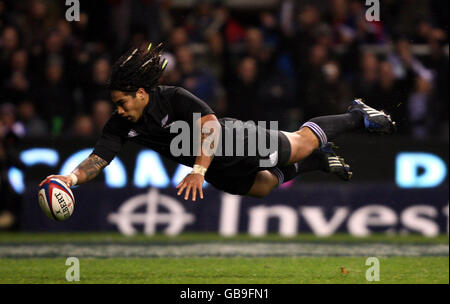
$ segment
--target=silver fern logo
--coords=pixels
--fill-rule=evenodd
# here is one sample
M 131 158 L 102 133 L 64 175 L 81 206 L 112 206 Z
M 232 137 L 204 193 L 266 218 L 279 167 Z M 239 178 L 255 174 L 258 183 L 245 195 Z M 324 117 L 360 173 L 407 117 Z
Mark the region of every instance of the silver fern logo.
M 128 136 L 129 138 L 138 136 L 140 134 L 137 132 L 133 129 L 132 129 L 128 132 Z
M 168 120 L 168 115 L 167 115 L 162 119 L 161 124 L 161 125 L 163 128 L 166 124 Z

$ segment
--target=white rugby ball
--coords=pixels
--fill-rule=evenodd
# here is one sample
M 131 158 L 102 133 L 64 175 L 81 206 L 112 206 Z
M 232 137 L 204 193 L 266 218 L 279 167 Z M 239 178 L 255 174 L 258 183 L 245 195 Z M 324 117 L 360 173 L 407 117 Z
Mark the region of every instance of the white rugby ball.
M 59 221 L 64 221 L 68 219 L 73 213 L 74 207 L 75 202 L 73 194 L 70 188 L 62 181 L 56 178 L 52 178 L 44 182 L 40 188 L 38 194 L 38 198 L 39 204 L 41 208 L 48 217 L 54 220 Z

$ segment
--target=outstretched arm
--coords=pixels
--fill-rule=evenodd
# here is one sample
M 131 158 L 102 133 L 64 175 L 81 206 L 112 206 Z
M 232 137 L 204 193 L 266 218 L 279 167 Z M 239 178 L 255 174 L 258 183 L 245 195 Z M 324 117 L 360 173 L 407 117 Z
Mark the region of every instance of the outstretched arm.
M 87 158 L 79 165 L 75 169 L 71 174 L 65 176 L 63 175 L 50 175 L 38 185 L 40 186 L 47 180 L 51 178 L 57 178 L 61 180 L 66 183 L 69 187 L 73 186 L 77 184 L 82 184 L 90 181 L 94 179 L 109 163 L 103 159 L 95 154 L 92 154 Z

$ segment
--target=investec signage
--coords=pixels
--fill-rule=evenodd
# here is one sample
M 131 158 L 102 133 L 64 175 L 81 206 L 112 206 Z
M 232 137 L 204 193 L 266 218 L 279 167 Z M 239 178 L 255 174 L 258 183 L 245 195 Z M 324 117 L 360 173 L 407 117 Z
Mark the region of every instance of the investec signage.
M 424 204 L 413 204 L 404 206 L 400 208 L 394 208 L 386 202 L 375 204 L 362 204 L 357 207 L 341 204 L 328 206 L 295 204 L 283 199 L 284 195 L 281 196 L 278 203 L 270 204 L 266 201 L 262 201 L 258 204 L 245 205 L 246 198 L 221 192 L 217 219 L 217 230 L 221 235 L 230 236 L 245 232 L 254 236 L 262 236 L 270 232 L 277 232 L 284 236 L 293 236 L 302 231 L 309 230 L 319 236 L 328 236 L 340 231 L 346 231 L 356 236 L 365 236 L 374 231 L 382 231 L 392 233 L 416 232 L 431 237 L 448 231 L 448 226 L 441 229 L 439 222 L 448 221 L 449 206 L 444 204 L 435 206 Z M 135 196 L 124 202 L 116 212 L 109 215 L 108 220 L 116 226 L 124 234 L 130 235 L 139 231 L 133 225 L 138 224 L 143 225 L 142 231 L 147 234 L 154 234 L 157 230 L 157 224 L 161 225 L 161 231 L 171 235 L 178 234 L 186 230 L 196 221 L 200 222 L 208 220 L 200 216 L 208 217 L 208 213 L 203 215 L 188 212 L 185 208 L 186 203 L 182 203 L 169 196 L 159 194 L 157 189 L 151 189 L 148 193 Z M 136 211 L 142 206 L 147 206 L 140 212 Z M 199 204 L 209 204 L 207 200 Z M 331 203 L 334 197 L 329 197 Z
M 174 189 L 166 189 L 150 188 L 145 191 L 130 187 L 125 189 L 113 189 L 84 186 L 73 190 L 77 200 L 74 213 L 68 221 L 58 223 L 48 220 L 39 208 L 33 191 L 27 192 L 23 201 L 28 207 L 23 208 L 22 227 L 26 230 L 43 231 L 119 231 L 127 235 L 138 233 L 145 233 L 151 235 L 158 232 L 175 235 L 185 232 L 217 232 L 223 235 L 230 236 L 241 233 L 259 236 L 269 233 L 276 233 L 286 236 L 312 232 L 317 235 L 326 236 L 339 232 L 348 232 L 354 235 L 362 236 L 375 232 L 395 234 L 416 233 L 431 236 L 448 232 L 448 186 L 426 190 L 417 190 L 403 189 L 390 185 L 367 185 L 354 183 L 308 185 L 287 189 L 280 189 L 263 199 L 258 199 L 231 195 L 209 188 L 205 191 L 205 199 L 195 202 L 185 201 L 176 196 Z

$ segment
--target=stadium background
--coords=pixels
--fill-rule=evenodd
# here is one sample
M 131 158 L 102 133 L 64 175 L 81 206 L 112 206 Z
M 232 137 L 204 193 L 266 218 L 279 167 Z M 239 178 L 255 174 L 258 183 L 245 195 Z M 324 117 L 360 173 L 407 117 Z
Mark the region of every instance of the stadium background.
M 80 1 L 80 21 L 66 22 L 64 1 L 0 1 L 0 144 L 1 179 L 0 229 L 24 231 L 119 231 L 129 234 L 136 232 L 175 234 L 194 231 L 216 232 L 226 235 L 245 233 L 260 235 L 271 232 L 289 236 L 304 232 L 325 235 L 343 232 L 358 235 L 379 232 L 398 235 L 412 233 L 433 236 L 448 233 L 448 1 L 381 1 L 381 21 L 366 22 L 364 1 L 289 1 L 250 1 L 116 0 Z M 360 134 L 344 137 L 337 142 L 342 154 L 353 167 L 354 179 L 347 184 L 319 172 L 302 176 L 262 200 L 234 197 L 207 187 L 205 201 L 194 203 L 177 200 L 173 186 L 186 169 L 139 147 L 131 146 L 118 156 L 119 163 L 91 183 L 74 189 L 77 203 L 73 217 L 65 223 L 51 222 L 39 209 L 36 196 L 38 182 L 47 175 L 69 171 L 87 155 L 112 110 L 106 85 L 111 65 L 129 45 L 150 42 L 164 42 L 169 65 L 160 83 L 185 87 L 204 100 L 221 116 L 235 117 L 244 120 L 278 120 L 280 129 L 293 131 L 311 117 L 344 112 L 353 97 L 364 97 L 369 105 L 391 112 L 399 127 L 398 134 L 388 137 L 370 137 Z M 133 198 L 128 215 L 119 211 Z M 139 212 L 145 218 L 133 219 Z

